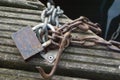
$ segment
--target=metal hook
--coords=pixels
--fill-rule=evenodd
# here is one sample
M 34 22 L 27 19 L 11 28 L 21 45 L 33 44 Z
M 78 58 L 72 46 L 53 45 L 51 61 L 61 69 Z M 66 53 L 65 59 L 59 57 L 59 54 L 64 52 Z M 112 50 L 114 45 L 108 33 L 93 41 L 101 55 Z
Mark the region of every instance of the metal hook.
M 62 39 L 60 47 L 58 52 L 57 57 L 55 61 L 55 63 L 50 73 L 49 74 L 45 73 L 45 72 L 42 67 L 36 67 L 39 71 L 42 77 L 46 79 L 47 79 L 51 78 L 56 70 L 57 67 L 62 53 L 65 48 L 65 45 L 66 41 L 70 36 L 70 32 L 66 32 L 64 35 L 64 38 Z

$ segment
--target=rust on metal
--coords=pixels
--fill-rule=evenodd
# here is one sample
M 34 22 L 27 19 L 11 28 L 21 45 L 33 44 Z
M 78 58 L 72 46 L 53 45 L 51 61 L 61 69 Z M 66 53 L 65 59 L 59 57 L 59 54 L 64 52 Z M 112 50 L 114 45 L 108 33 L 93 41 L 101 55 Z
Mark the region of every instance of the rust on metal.
M 50 79 L 53 75 L 56 70 L 57 67 L 60 60 L 61 55 L 65 48 L 66 44 L 66 40 L 68 39 L 69 41 L 70 39 L 69 40 L 70 35 L 71 32 L 69 31 L 70 32 L 66 32 L 64 35 L 64 37 L 61 42 L 60 45 L 57 55 L 56 59 L 54 63 L 54 67 L 53 65 L 51 72 L 47 74 L 43 69 L 42 67 L 36 67 L 39 71 L 41 75 L 44 79 Z
M 12 35 L 12 38 L 14 41 L 21 54 L 24 59 L 25 60 L 26 60 L 39 52 L 43 50 L 43 48 L 41 44 L 37 38 L 35 34 L 32 30 L 31 27 L 26 27 L 22 29 Z

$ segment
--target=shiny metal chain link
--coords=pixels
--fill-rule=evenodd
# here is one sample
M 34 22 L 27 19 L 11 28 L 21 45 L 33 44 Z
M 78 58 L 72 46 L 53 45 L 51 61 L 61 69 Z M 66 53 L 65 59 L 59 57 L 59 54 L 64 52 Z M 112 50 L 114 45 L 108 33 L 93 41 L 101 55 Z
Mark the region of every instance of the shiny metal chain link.
M 41 19 L 44 24 L 41 25 L 41 23 L 37 25 L 34 27 L 33 28 L 34 32 L 35 31 L 38 38 L 41 43 L 43 43 L 47 41 L 48 39 L 48 30 L 51 29 L 51 26 L 55 26 L 60 27 L 59 20 L 59 16 L 61 16 L 62 15 L 64 11 L 60 9 L 60 8 L 58 5 L 56 9 L 54 5 L 52 5 L 49 1 L 47 4 L 47 8 L 44 10 L 43 11 L 41 15 Z M 53 29 L 55 27 L 52 27 L 52 31 Z M 42 35 L 42 37 L 39 36 Z
M 47 22 L 45 20 L 47 20 L 49 24 L 53 25 L 54 26 L 59 26 L 59 19 L 58 21 L 60 15 L 61 16 L 62 15 L 64 11 L 60 9 L 60 7 L 58 5 L 56 9 L 55 6 L 50 4 L 48 1 L 47 5 L 47 8 L 44 10 L 43 11 L 41 15 L 41 18 L 42 22 Z M 48 19 L 46 19 L 46 18 L 47 18 Z

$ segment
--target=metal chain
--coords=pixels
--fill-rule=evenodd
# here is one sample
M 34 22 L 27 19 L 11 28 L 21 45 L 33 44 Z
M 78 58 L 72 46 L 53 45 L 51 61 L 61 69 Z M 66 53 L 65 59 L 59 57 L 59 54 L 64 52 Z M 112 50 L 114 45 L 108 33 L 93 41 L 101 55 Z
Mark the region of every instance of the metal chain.
M 97 37 L 83 37 L 79 36 L 78 38 L 73 38 L 71 34 L 72 31 L 76 29 L 78 30 L 79 29 L 84 32 L 88 32 L 86 31 L 91 30 L 97 33 L 102 31 L 100 30 L 102 29 L 100 29 L 98 24 L 94 23 L 91 22 L 91 21 L 84 17 L 81 17 L 71 22 L 65 24 L 60 27 L 55 28 L 55 30 L 53 31 L 49 30 L 48 33 L 48 37 L 52 44 L 51 44 L 47 47 L 45 48 L 49 50 L 51 46 L 52 45 L 54 49 L 55 49 L 59 48 L 56 58 L 54 62 L 54 66 L 52 67 L 51 72 L 47 74 L 42 67 L 37 67 L 37 68 L 41 74 L 42 77 L 46 79 L 51 78 L 54 73 L 56 69 L 60 59 L 62 53 L 65 48 L 72 44 L 74 45 L 75 43 L 75 46 L 78 45 L 89 47 L 94 46 L 98 44 L 107 46 L 108 48 L 109 49 L 115 51 L 120 52 L 120 43 L 112 41 L 109 41 L 109 42 L 103 39 L 101 39 Z M 88 43 L 89 41 L 90 43 L 90 44 Z
M 41 15 L 41 18 L 42 22 L 45 22 L 45 18 L 48 18 L 48 20 L 47 20 L 49 24 L 50 24 L 54 26 L 59 26 L 59 20 L 58 19 L 60 18 L 58 17 L 62 15 L 64 11 L 60 9 L 60 7 L 58 5 L 56 9 L 54 5 L 51 5 L 48 1 L 47 5 L 47 8 L 44 10 L 43 11 Z
M 120 23 L 117 29 L 112 35 L 111 40 L 115 40 L 120 34 Z
M 60 8 L 58 5 L 56 9 L 54 5 L 52 5 L 49 1 L 47 4 L 47 8 L 44 10 L 43 11 L 41 15 L 41 20 L 44 24 L 43 23 L 41 27 L 40 25 L 42 24 L 38 24 L 37 26 L 33 27 L 34 32 L 35 31 L 38 38 L 41 43 L 43 43 L 47 41 L 48 39 L 48 31 L 50 26 L 47 24 L 52 24 L 50 25 L 60 27 L 59 20 L 58 21 L 60 15 L 61 16 L 62 15 L 64 11 L 60 9 Z M 42 37 L 39 36 L 42 35 Z

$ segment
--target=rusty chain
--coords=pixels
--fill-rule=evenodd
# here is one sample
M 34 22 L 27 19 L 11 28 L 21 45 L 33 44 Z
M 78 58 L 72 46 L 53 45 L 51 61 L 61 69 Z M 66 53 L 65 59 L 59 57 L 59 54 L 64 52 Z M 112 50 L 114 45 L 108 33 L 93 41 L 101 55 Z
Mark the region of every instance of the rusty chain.
M 120 52 L 120 43 L 115 41 L 107 41 L 103 39 L 101 39 L 94 37 L 85 37 L 83 38 L 79 36 L 77 38 L 73 38 L 71 35 L 71 32 L 77 29 L 78 30 L 85 32 L 87 32 L 89 30 L 93 31 L 94 33 L 99 34 L 101 33 L 100 25 L 98 23 L 94 23 L 92 22 L 87 18 L 82 16 L 79 18 L 72 21 L 73 22 L 65 23 L 64 25 L 60 26 L 58 20 L 59 15 L 60 15 L 64 12 L 60 9 L 59 5 L 56 9 L 53 4 L 52 6 L 51 3 L 47 3 L 47 8 L 42 12 L 41 16 L 42 22 L 45 22 L 42 24 L 40 24 L 34 27 L 33 29 L 36 33 L 37 36 L 41 43 L 43 43 L 44 42 L 45 45 L 47 44 L 47 46 L 46 46 L 43 47 L 45 48 L 44 50 L 45 52 L 50 50 L 51 49 L 59 49 L 58 52 L 56 59 L 54 62 L 54 65 L 50 73 L 48 74 L 44 71 L 42 67 L 36 67 L 39 71 L 42 77 L 46 79 L 48 79 L 53 76 L 54 73 L 60 60 L 61 55 L 64 49 L 70 45 L 75 45 L 89 47 L 97 45 L 102 45 L 107 46 L 108 49 L 115 51 Z M 47 43 L 46 43 L 45 43 L 46 41 L 47 39 L 48 44 Z M 48 38 L 45 40 L 44 38 Z M 51 26 L 54 25 L 55 27 Z M 51 24 L 48 24 L 49 23 Z
M 66 40 L 68 40 L 70 36 L 70 32 L 66 32 L 64 35 L 63 39 L 62 39 L 60 44 L 59 49 L 56 60 L 55 59 L 54 65 L 50 73 L 49 74 L 45 73 L 46 72 L 42 69 L 44 68 L 38 67 L 36 67 L 39 71 L 43 78 L 48 79 L 53 76 L 54 73 L 57 67 L 62 53 L 65 48 L 66 44 Z
M 101 29 L 100 29 L 98 24 L 96 23 L 91 22 L 88 18 L 81 16 L 83 17 L 81 17 L 77 19 L 72 21 L 73 22 L 66 23 L 60 27 L 56 27 L 54 31 L 50 30 L 48 32 L 48 37 L 50 41 L 51 39 L 51 43 L 50 46 L 53 45 L 54 45 L 53 48 L 54 49 L 58 48 L 59 49 L 56 60 L 54 61 L 54 65 L 50 73 L 49 74 L 45 73 L 45 72 L 41 67 L 37 67 L 37 68 L 43 77 L 43 78 L 47 79 L 51 77 L 54 73 L 56 69 L 60 59 L 61 54 L 65 48 L 69 46 L 70 44 L 75 45 L 87 46 L 88 47 L 98 45 L 98 44 L 106 46 L 110 49 L 116 51 L 120 52 L 120 43 L 113 41 L 105 41 L 105 40 L 93 37 L 87 37 L 83 38 L 79 36 L 77 37 L 79 38 L 74 38 L 71 36 L 71 32 L 77 29 L 82 30 L 80 31 L 87 32 L 89 30 L 91 30 L 96 33 L 99 34 L 97 33 L 101 33 Z M 87 42 L 91 42 L 93 44 L 84 44 Z M 49 52 L 49 48 L 51 47 L 46 47 L 46 49 L 48 49 Z
M 65 48 L 66 46 L 67 48 L 70 44 L 75 45 L 83 46 L 88 47 L 89 47 L 97 45 L 103 45 L 108 47 L 108 49 L 115 51 L 120 52 L 120 43 L 115 41 L 107 41 L 103 39 L 101 39 L 94 37 L 87 37 L 83 38 L 79 36 L 77 38 L 73 38 L 71 35 L 71 32 L 77 29 L 82 30 L 80 31 L 87 32 L 89 30 L 91 30 L 97 34 L 101 33 L 101 29 L 99 28 L 99 24 L 91 22 L 88 18 L 81 16 L 81 17 L 77 19 L 72 21 L 73 22 L 66 23 L 60 27 L 56 27 L 54 31 L 53 30 L 49 30 L 48 33 L 48 37 L 50 41 L 51 39 L 51 44 L 49 45 L 54 45 L 53 48 L 54 49 L 58 48 L 59 49 L 56 60 L 54 61 L 54 65 L 50 73 L 49 74 L 45 73 L 45 72 L 41 67 L 37 67 L 37 68 L 41 74 L 43 78 L 47 79 L 51 77 L 54 73 L 56 69 L 60 59 L 61 54 Z M 90 44 L 87 43 L 86 45 L 86 42 L 90 42 Z M 49 48 L 51 47 L 48 47 L 45 49 Z

